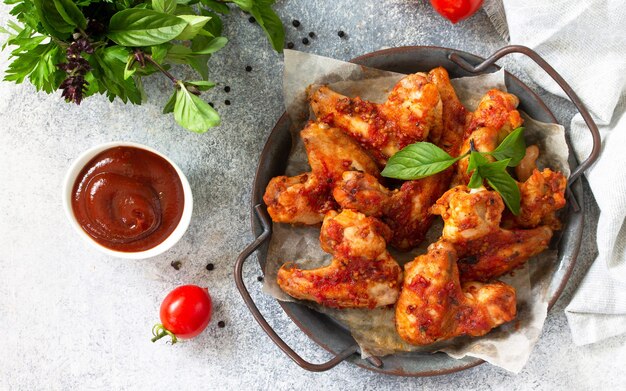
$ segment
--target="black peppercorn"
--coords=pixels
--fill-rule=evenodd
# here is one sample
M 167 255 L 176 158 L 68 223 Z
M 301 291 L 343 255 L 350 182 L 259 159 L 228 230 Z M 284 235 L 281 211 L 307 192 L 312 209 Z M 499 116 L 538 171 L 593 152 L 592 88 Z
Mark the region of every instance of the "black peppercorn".
M 288 42 L 287 44 L 287 48 L 289 49 L 293 49 L 295 45 L 294 44 L 293 42 Z
M 225 105 L 230 105 L 231 104 L 230 100 L 225 100 L 224 104 L 225 102 Z
M 248 67 L 247 65 L 245 69 L 247 72 L 251 72 L 252 71 L 252 67 L 248 65 Z
M 313 32 L 309 32 L 309 34 L 308 34 L 310 38 L 314 38 L 315 37 L 315 33 Z
M 344 31 L 340 30 L 341 31 L 337 31 L 339 32 L 337 33 L 340 38 L 346 37 L 344 36 L 346 35 Z
M 228 93 L 229 91 L 230 93 L 231 88 L 229 86 L 225 86 L 224 89 L 224 91 Z
M 219 321 L 217 325 L 218 325 L 219 328 L 224 328 L 225 326 L 225 322 L 223 321 Z
M 256 19 L 252 16 L 250 16 L 249 19 L 248 19 L 250 23 L 255 23 L 256 21 Z
M 298 27 L 299 27 L 301 23 L 299 23 L 301 22 L 297 20 L 293 20 L 292 23 L 293 26 L 297 28 Z
M 214 108 L 214 103 L 213 102 L 209 102 L 209 105 Z
M 206 266 L 206 270 L 210 271 L 214 270 L 214 264 L 210 263 L 209 262 Z
M 180 269 L 182 265 L 183 264 L 179 261 L 173 261 L 172 260 L 171 265 L 175 270 L 180 270 Z
M 258 276 L 257 279 L 257 281 L 262 282 L 264 278 L 262 277 L 264 276 Z
M 304 45 L 308 45 L 309 43 L 309 42 L 308 38 L 304 38 L 303 37 L 302 42 Z

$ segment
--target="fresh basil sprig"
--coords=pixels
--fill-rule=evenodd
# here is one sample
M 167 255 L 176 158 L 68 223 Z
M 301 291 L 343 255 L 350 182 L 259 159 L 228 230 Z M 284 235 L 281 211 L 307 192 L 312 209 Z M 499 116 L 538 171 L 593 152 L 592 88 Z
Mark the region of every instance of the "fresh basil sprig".
M 424 178 L 442 172 L 459 160 L 469 155 L 467 172 L 472 174 L 467 187 L 476 188 L 482 187 L 485 182 L 502 196 L 504 202 L 514 215 L 518 215 L 520 211 L 520 192 L 516 182 L 507 171 L 507 167 L 513 167 L 518 165 L 525 155 L 526 146 L 523 135 L 524 128 L 520 127 L 511 132 L 498 146 L 493 152 L 478 152 L 473 147 L 465 153 L 457 157 L 453 157 L 435 145 L 427 142 L 420 142 L 409 145 L 392 156 L 389 160 L 381 175 L 387 177 L 405 180 L 412 180 Z M 484 156 L 490 155 L 496 160 L 492 162 Z
M 20 83 L 27 79 L 38 89 L 50 93 L 60 89 L 65 100 L 79 104 L 86 97 L 96 94 L 106 95 L 111 101 L 116 98 L 139 105 L 144 99 L 142 77 L 161 72 L 172 81 L 173 94 L 164 109 L 165 113 L 173 112 L 175 120 L 183 127 L 201 133 L 221 123 L 217 112 L 198 96 L 215 85 L 208 80 L 209 71 L 207 62 L 211 55 L 226 45 L 227 39 L 222 36 L 222 24 L 219 14 L 228 14 L 232 9 L 226 4 L 231 3 L 253 16 L 265 33 L 276 51 L 282 51 L 284 42 L 284 27 L 272 8 L 275 0 L 3 0 L 14 7 L 10 12 L 19 23 L 10 20 L 5 28 L 0 26 L 0 33 L 8 34 L 9 38 L 2 49 L 10 45 L 12 61 L 5 74 L 5 80 Z M 193 68 L 203 80 L 195 81 L 180 80 L 170 72 L 172 64 L 181 64 Z

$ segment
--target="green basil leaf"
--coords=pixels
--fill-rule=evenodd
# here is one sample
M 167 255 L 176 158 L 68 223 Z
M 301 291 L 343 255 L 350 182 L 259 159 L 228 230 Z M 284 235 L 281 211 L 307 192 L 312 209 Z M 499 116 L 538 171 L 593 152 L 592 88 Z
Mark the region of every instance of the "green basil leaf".
M 39 17 L 39 21 L 46 31 L 51 35 L 62 40 L 64 40 L 69 37 L 71 33 L 75 31 L 75 26 L 67 23 L 59 13 L 56 8 L 53 1 L 47 0 L 33 0 L 37 13 Z
M 524 128 L 520 127 L 511 132 L 500 144 L 494 151 L 489 153 L 498 160 L 502 160 L 510 158 L 509 166 L 513 167 L 518 165 L 525 155 L 526 150 L 526 146 L 523 134 Z
M 124 69 L 124 74 L 123 76 L 124 80 L 125 80 L 133 76 L 136 72 L 136 67 L 134 67 L 135 63 L 135 59 L 133 55 L 130 55 L 127 60 L 126 65 Z
M 197 96 L 188 91 L 183 82 L 178 83 L 180 88 L 176 94 L 176 99 L 174 111 L 174 118 L 178 124 L 187 129 L 199 133 L 205 133 L 209 128 L 220 125 L 220 119 L 218 114 L 212 107 Z
M 406 180 L 411 180 L 424 178 L 445 170 L 457 161 L 460 158 L 454 158 L 434 144 L 426 142 L 419 142 L 407 146 L 392 156 L 388 161 L 381 175 L 387 177 Z
M 482 186 L 483 186 L 483 178 L 480 174 L 479 170 L 474 170 L 474 171 L 467 186 L 470 188 L 478 188 Z
M 249 12 L 251 11 L 254 5 L 254 0 L 233 0 L 233 4 L 234 3 L 240 8 L 244 11 Z
M 478 167 L 489 163 L 489 160 L 484 157 L 481 153 L 475 151 L 471 151 L 470 154 L 467 170 L 467 173 L 469 173 L 476 169 Z
M 152 46 L 151 49 L 151 55 L 152 59 L 158 63 L 161 63 L 165 58 L 167 54 L 169 46 L 171 45 L 168 44 L 161 44 L 163 45 Z
M 206 6 L 217 12 L 221 13 L 222 14 L 228 14 L 230 13 L 230 9 L 226 4 L 219 2 L 215 0 L 200 0 L 201 3 Z
M 175 0 L 152 0 L 152 8 L 156 11 L 169 14 L 173 14 L 176 9 L 177 5 L 177 1 Z
M 269 5 L 260 5 L 252 8 L 250 12 L 255 18 L 260 26 L 262 27 L 269 39 L 274 49 L 279 53 L 284 50 L 285 32 L 283 24 L 278 16 Z
M 510 162 L 510 159 L 507 159 L 480 166 L 477 169 L 482 177 L 486 179 L 487 183 L 502 196 L 503 201 L 514 215 L 519 215 L 520 211 L 520 203 L 521 197 L 519 188 L 516 181 L 509 175 L 506 169 Z
M 195 86 L 201 91 L 206 91 L 212 88 L 216 85 L 215 83 L 210 81 L 203 80 L 201 81 L 186 81 L 185 84 L 187 84 Z
M 126 9 L 113 15 L 110 21 L 108 37 L 119 45 L 123 46 L 136 47 L 158 45 L 172 40 L 179 36 L 188 24 L 185 20 L 175 16 L 161 13 L 153 10 L 143 9 Z
M 175 91 L 171 96 L 166 104 L 163 109 L 163 114 L 166 114 L 174 112 L 175 105 L 177 97 L 177 92 L 179 91 Z
M 211 19 L 210 17 L 194 15 L 179 15 L 178 17 L 186 21 L 187 25 L 184 29 L 175 39 L 182 40 L 189 40 L 194 38 L 202 29 L 207 22 Z
M 193 54 L 211 54 L 223 48 L 227 43 L 228 39 L 224 37 L 217 37 L 210 40 L 198 47 L 195 45 L 192 46 Z
M 86 19 L 81 11 L 75 3 L 70 0 L 53 0 L 56 9 L 63 19 L 67 23 L 80 28 L 85 29 L 87 25 Z

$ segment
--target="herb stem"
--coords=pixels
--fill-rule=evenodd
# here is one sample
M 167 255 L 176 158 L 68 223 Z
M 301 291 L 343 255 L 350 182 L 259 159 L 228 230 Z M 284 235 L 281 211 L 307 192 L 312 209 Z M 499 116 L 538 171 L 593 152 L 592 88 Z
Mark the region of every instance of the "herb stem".
M 149 55 L 145 54 L 145 53 L 138 49 L 135 49 L 135 55 L 149 62 L 153 65 L 162 73 L 171 80 L 174 85 L 178 84 L 178 79 L 177 79 L 169 72 L 165 69 Z

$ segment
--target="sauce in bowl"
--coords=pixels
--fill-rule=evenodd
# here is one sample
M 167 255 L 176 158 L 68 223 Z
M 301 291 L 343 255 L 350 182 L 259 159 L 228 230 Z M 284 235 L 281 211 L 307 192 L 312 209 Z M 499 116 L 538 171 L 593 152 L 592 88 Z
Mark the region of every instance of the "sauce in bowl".
M 184 192 L 180 178 L 175 169 L 167 160 L 152 152 L 135 147 L 119 146 L 102 151 L 87 163 L 77 177 L 73 187 L 71 203 L 76 220 L 85 232 L 98 243 L 112 250 L 126 252 L 136 252 L 148 250 L 163 242 L 176 228 L 182 217 L 184 206 Z

